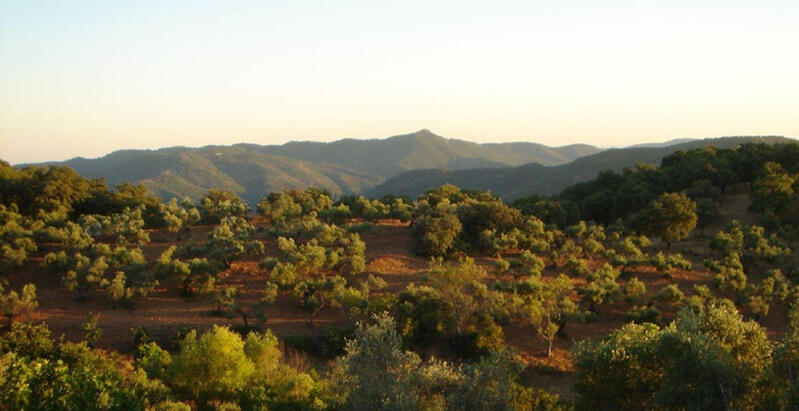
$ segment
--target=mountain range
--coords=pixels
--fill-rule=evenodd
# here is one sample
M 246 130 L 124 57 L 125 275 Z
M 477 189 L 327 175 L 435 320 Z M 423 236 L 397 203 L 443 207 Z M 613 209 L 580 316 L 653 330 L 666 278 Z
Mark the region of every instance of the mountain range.
M 96 159 L 77 158 L 48 165 L 67 165 L 87 178 L 105 178 L 110 187 L 125 182 L 143 183 L 152 193 L 165 198 L 187 196 L 197 199 L 211 188 L 220 188 L 234 191 L 252 205 L 271 191 L 278 191 L 288 188 L 316 187 L 326 189 L 335 195 L 360 193 L 404 171 L 427 168 L 457 169 L 514 166 L 533 162 L 550 165 L 564 164 L 583 156 L 599 152 L 600 148 L 580 144 L 556 147 L 527 142 L 484 144 L 445 138 L 424 129 L 413 133 L 381 139 L 362 140 L 344 139 L 328 143 L 316 142 L 292 142 L 282 145 L 237 144 L 232 146 L 174 147 L 155 150 L 120 150 Z
M 68 165 L 85 177 L 106 179 L 109 186 L 130 182 L 144 184 L 152 193 L 164 198 L 188 196 L 197 199 L 210 188 L 231 189 L 253 206 L 269 192 L 292 188 L 315 187 L 325 189 L 335 195 L 360 193 L 376 197 L 388 194 L 416 196 L 431 188 L 449 182 L 468 189 L 487 189 L 507 199 L 533 194 L 553 194 L 574 183 L 594 178 L 599 171 L 607 169 L 617 170 L 640 161 L 658 164 L 661 158 L 678 149 L 689 149 L 713 144 L 718 147 L 733 147 L 742 143 L 755 141 L 772 142 L 781 141 L 782 137 L 734 137 L 699 140 L 676 140 L 658 144 L 606 150 L 583 144 L 553 147 L 527 142 L 481 144 L 439 136 L 426 129 L 417 132 L 380 139 L 363 140 L 345 139 L 332 142 L 292 142 L 281 145 L 236 144 L 231 146 L 175 147 L 153 150 L 120 150 L 96 159 L 77 158 L 48 165 Z
M 625 167 L 633 167 L 639 162 L 659 165 L 662 158 L 678 150 L 688 150 L 709 146 L 720 148 L 734 148 L 745 143 L 765 143 L 769 144 L 797 141 L 779 136 L 745 136 L 712 138 L 682 142 L 672 145 L 634 146 L 626 148 L 610 149 L 580 158 L 562 165 L 549 166 L 533 163 L 513 167 L 455 170 L 430 169 L 405 172 L 389 179 L 381 184 L 366 190 L 364 194 L 371 197 L 379 197 L 390 194 L 400 194 L 415 197 L 434 187 L 449 183 L 465 189 L 490 190 L 507 201 L 534 194 L 548 195 L 557 194 L 568 186 L 595 178 L 603 170 L 621 171 Z

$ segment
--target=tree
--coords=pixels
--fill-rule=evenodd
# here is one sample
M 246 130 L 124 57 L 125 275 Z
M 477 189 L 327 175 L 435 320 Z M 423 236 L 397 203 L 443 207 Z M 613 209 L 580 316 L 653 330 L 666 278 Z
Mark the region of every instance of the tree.
M 277 285 L 271 282 L 267 282 L 260 298 L 254 303 L 248 307 L 242 305 L 239 299 L 241 295 L 239 289 L 233 286 L 225 287 L 217 291 L 214 297 L 214 301 L 217 306 L 216 313 L 230 318 L 236 315 L 240 315 L 244 323 L 245 329 L 250 327 L 249 319 L 253 316 L 263 324 L 267 321 L 266 309 L 274 304 L 278 291 Z
M 710 180 L 695 180 L 686 191 L 686 194 L 691 198 L 698 202 L 702 199 L 712 200 L 717 202 L 721 196 L 721 192 L 719 188 L 714 185 Z
M 767 210 L 772 210 L 777 216 L 784 216 L 788 213 L 796 210 L 795 192 L 794 189 L 798 176 L 784 172 L 780 163 L 766 162 L 763 166 L 763 170 L 761 176 L 754 181 L 750 192 L 751 203 L 750 210 L 761 213 Z
M 655 298 L 659 301 L 666 304 L 675 305 L 681 304 L 685 298 L 684 294 L 679 288 L 676 284 L 670 284 L 662 289 Z
M 770 309 L 770 305 L 775 298 L 784 302 L 789 298 L 790 292 L 790 282 L 779 269 L 768 270 L 766 278 L 765 276 L 760 283 L 755 286 L 748 286 L 745 292 L 746 296 L 746 303 L 754 317 L 758 321 L 763 317 L 767 316 Z
M 662 273 L 669 277 L 671 272 L 674 268 L 680 268 L 684 270 L 691 270 L 693 267 L 692 263 L 684 258 L 680 253 L 667 255 L 662 252 L 659 252 L 651 257 L 649 261 L 652 266 Z
M 361 196 L 350 196 L 341 199 L 341 203 L 347 205 L 350 210 L 353 217 L 357 217 L 369 221 L 374 221 L 378 219 L 387 217 L 389 212 L 389 206 L 377 200 L 371 200 Z
M 643 409 L 648 407 L 655 393 L 662 382 L 662 372 L 658 363 L 654 361 L 656 352 L 655 344 L 659 336 L 659 328 L 653 324 L 627 324 L 608 335 L 596 341 L 585 340 L 575 345 L 573 349 L 575 360 L 574 366 L 577 380 L 573 386 L 578 395 L 577 407 L 581 409 Z
M 448 410 L 550 410 L 560 410 L 571 409 L 568 405 L 560 402 L 558 397 L 540 390 L 522 387 L 517 381 L 520 372 L 525 365 L 514 359 L 510 351 L 500 353 L 492 353 L 471 364 L 461 366 L 454 370 L 457 377 L 445 391 L 446 406 Z
M 544 198 L 538 195 L 534 195 L 529 197 L 518 199 L 512 202 L 512 206 L 521 210 L 523 214 L 533 216 L 548 224 L 553 224 L 559 227 L 563 227 L 575 223 L 579 217 L 579 210 L 577 206 L 574 202 L 568 200 L 562 199 Z
M 413 221 L 411 228 L 414 244 L 414 248 L 416 252 L 423 255 L 436 256 L 443 256 L 452 249 L 458 236 L 462 229 L 462 224 L 456 215 L 447 210 L 446 201 L 432 211 L 419 216 Z
M 445 387 L 445 383 L 452 380 L 456 377 L 450 367 L 445 364 L 434 363 L 426 367 L 416 353 L 402 350 L 402 340 L 396 329 L 396 325 L 392 318 L 385 314 L 374 316 L 374 325 L 358 324 L 353 340 L 348 340 L 345 349 L 345 354 L 336 361 L 338 384 L 347 394 L 345 408 L 356 410 L 390 409 L 394 410 L 415 409 L 430 408 L 433 394 L 439 392 Z
M 422 196 L 418 200 L 428 205 L 433 208 L 437 208 L 439 204 L 443 203 L 450 204 L 457 204 L 469 198 L 469 195 L 453 184 L 445 184 L 437 188 L 429 190 Z
M 310 279 L 300 282 L 295 286 L 294 293 L 300 300 L 303 308 L 311 312 L 311 316 L 310 323 L 313 324 L 313 319 L 317 313 L 334 300 L 334 296 L 341 292 L 346 286 L 347 282 L 342 276 L 335 276 Z
M 184 295 L 189 296 L 194 295 L 198 293 L 202 294 L 212 291 L 217 275 L 223 268 L 219 262 L 205 258 L 193 258 L 186 261 L 174 258 L 174 254 L 178 249 L 174 245 L 163 252 L 158 259 L 156 263 L 156 273 L 161 278 L 178 279 L 182 284 L 182 291 Z
M 216 311 L 217 314 L 227 316 L 228 318 L 232 317 L 238 307 L 236 300 L 240 295 L 239 289 L 233 285 L 228 287 L 225 287 L 217 291 L 214 297 L 214 302 L 217 306 Z
M 112 300 L 117 301 L 128 302 L 134 297 L 134 291 L 131 287 L 127 287 L 127 279 L 124 272 L 120 271 L 117 271 L 115 277 L 110 282 L 107 288 L 108 293 Z
M 593 313 L 597 313 L 597 306 L 609 301 L 615 298 L 619 287 L 617 281 L 620 272 L 608 264 L 604 266 L 588 275 L 588 282 L 583 286 L 578 289 L 578 294 L 580 294 L 582 303 Z
M 324 387 L 316 381 L 316 376 L 298 370 L 284 362 L 277 338 L 269 330 L 264 333 L 249 332 L 245 338 L 225 327 L 215 326 L 201 335 L 192 329 L 180 342 L 178 351 L 173 355 L 152 343 L 141 345 L 136 353 L 136 365 L 152 377 L 163 380 L 172 390 L 178 399 L 194 402 L 200 409 L 208 409 L 222 405 L 235 409 L 298 409 L 327 408 Z
M 732 252 L 726 256 L 723 260 L 719 261 L 715 260 L 709 260 L 705 262 L 711 272 L 715 273 L 714 284 L 720 291 L 731 291 L 735 292 L 737 303 L 741 304 L 744 290 L 745 292 L 747 281 L 747 276 L 741 263 L 738 253 Z
M 785 334 L 780 342 L 775 349 L 773 362 L 774 366 L 774 374 L 781 386 L 781 394 L 787 398 L 787 408 L 791 409 L 796 408 L 799 403 L 799 399 L 797 387 L 799 375 L 799 305 L 794 304 L 789 311 L 788 325 Z
M 698 219 L 697 226 L 700 231 L 700 235 L 704 236 L 704 231 L 708 226 L 721 220 L 721 215 L 719 212 L 719 205 L 717 201 L 707 198 L 701 198 L 697 200 L 696 214 Z
M 224 327 L 214 326 L 211 330 L 205 333 L 198 338 L 196 332 L 192 331 L 181 341 L 178 353 L 173 357 L 167 367 L 166 373 L 171 386 L 185 398 L 198 400 L 200 404 L 207 404 L 211 399 L 226 400 L 233 399 L 236 393 L 244 389 L 249 379 L 255 372 L 255 366 L 247 357 L 245 353 L 245 344 L 239 335 Z
M 710 243 L 710 248 L 719 252 L 724 258 L 732 258 L 732 253 L 739 259 L 745 269 L 749 269 L 756 263 L 775 264 L 791 253 L 790 248 L 786 245 L 774 234 L 767 236 L 764 228 L 756 225 L 742 227 L 737 221 L 733 221 L 726 231 L 720 231 Z
M 651 300 L 644 305 L 640 306 L 636 305 L 630 308 L 625 315 L 625 321 L 640 324 L 647 323 L 658 324 L 662 312 L 654 306 Z
M 179 204 L 177 199 L 173 198 L 167 203 L 160 203 L 160 212 L 166 224 L 167 230 L 177 234 L 177 241 L 181 241 L 181 234 L 189 231 L 192 226 L 198 224 L 201 219 L 201 215 L 198 209 L 192 203 L 190 198 L 186 197 Z
M 400 293 L 395 305 L 396 319 L 403 337 L 411 343 L 422 344 L 428 344 L 436 341 L 445 336 L 447 331 L 451 326 L 451 307 L 436 290 L 428 286 L 417 286 L 411 283 L 405 290 Z
M 664 388 L 658 399 L 665 405 L 678 408 L 721 408 L 726 406 L 733 408 L 753 408 L 760 401 L 758 387 L 768 368 L 773 348 L 763 328 L 754 321 L 744 321 L 741 315 L 728 300 L 711 300 L 704 305 L 691 307 L 680 311 L 675 321 L 676 332 L 666 328 L 659 348 L 670 369 Z
M 696 203 L 682 193 L 663 193 L 654 200 L 638 215 L 636 224 L 641 231 L 648 235 L 658 237 L 667 244 L 667 248 L 670 248 L 672 242 L 681 240 L 687 237 L 697 224 Z
M 450 307 L 452 315 L 452 325 L 458 336 L 462 335 L 464 326 L 467 320 L 482 308 L 488 297 L 488 288 L 480 281 L 486 276 L 486 272 L 475 264 L 474 260 L 467 257 L 455 263 L 446 263 L 441 260 L 434 260 L 431 264 L 427 274 L 431 287 L 437 291 L 441 297 Z
M 104 181 L 99 179 L 89 180 L 83 178 L 71 168 L 64 166 L 34 166 L 26 167 L 21 170 L 9 170 L 9 165 L 4 171 L 3 192 L 0 197 L 6 206 L 15 203 L 20 207 L 20 213 L 27 216 L 35 216 L 40 210 L 47 212 L 62 209 L 68 212 L 72 212 L 76 205 L 92 197 L 95 192 L 108 192 Z
M 245 326 L 249 327 L 248 319 L 251 314 L 253 316 L 262 323 L 268 322 L 268 318 L 266 309 L 273 305 L 278 295 L 278 284 L 267 281 L 260 297 L 250 308 L 249 312 L 245 312 L 242 308 L 239 308 L 240 315 L 242 315 Z
M 474 363 L 455 367 L 434 359 L 423 363 L 416 353 L 402 350 L 402 341 L 392 318 L 385 314 L 373 316 L 373 324 L 359 323 L 352 340 L 348 340 L 344 355 L 336 361 L 334 382 L 339 391 L 346 393 L 346 400 L 342 408 L 360 410 L 446 409 L 451 410 L 471 409 L 478 410 L 567 409 L 556 396 L 537 390 L 521 387 L 517 382 L 521 364 L 514 360 L 510 352 L 492 353 Z
M 247 210 L 247 204 L 231 191 L 211 189 L 206 194 L 200 201 L 202 218 L 203 222 L 210 224 L 215 224 L 221 222 L 224 217 L 245 217 Z
M 513 262 L 517 265 L 521 275 L 537 277 L 540 277 L 545 265 L 544 260 L 532 253 L 528 250 L 524 250 L 519 254 L 518 259 Z
M 62 273 L 62 281 L 67 289 L 71 291 L 78 291 L 78 300 L 84 300 L 88 299 L 88 291 L 94 287 L 107 285 L 105 276 L 109 268 L 107 257 L 96 249 L 88 251 L 87 256 L 79 252 L 69 255 L 63 251 L 56 253 L 52 252 L 46 255 L 43 264 L 48 271 L 52 273 Z
M 249 238 L 253 228 L 247 221 L 239 217 L 225 217 L 220 224 L 211 231 L 208 235 L 208 240 L 206 244 L 207 253 L 211 258 L 221 262 L 225 268 L 230 268 L 232 262 L 241 255 L 247 254 L 251 255 L 263 253 L 264 248 L 261 242 Z
M 480 234 L 487 230 L 492 230 L 498 234 L 501 234 L 509 231 L 513 228 L 519 226 L 522 220 L 520 210 L 508 206 L 500 200 L 491 200 L 483 201 L 473 200 L 465 201 L 457 206 L 456 213 L 462 225 L 462 231 L 460 235 L 463 240 L 473 246 L 479 246 Z
M 95 215 L 87 215 L 80 217 L 81 225 L 90 233 L 96 237 L 101 234 L 115 239 L 119 243 L 123 245 L 145 245 L 150 242 L 149 234 L 144 230 L 145 224 L 143 217 L 144 208 L 140 207 L 134 209 L 126 208 L 120 213 L 113 214 L 109 216 Z
M 385 197 L 380 201 L 389 206 L 388 217 L 393 218 L 405 222 L 410 221 L 412 218 L 413 205 L 411 201 L 406 198 L 397 197 L 385 198 Z
M 531 280 L 533 292 L 526 297 L 526 307 L 529 321 L 535 327 L 537 332 L 547 341 L 547 358 L 551 357 L 552 345 L 555 337 L 568 318 L 578 312 L 577 306 L 572 300 L 573 286 L 569 277 L 562 274 L 551 281 L 545 281 L 538 278 Z
M 112 296 L 121 297 L 128 300 L 135 295 L 145 296 L 156 283 L 147 270 L 147 262 L 141 250 L 137 248 L 132 249 L 122 246 L 112 248 L 106 244 L 100 243 L 94 243 L 78 251 L 69 254 L 63 250 L 49 253 L 45 256 L 42 266 L 50 273 L 60 275 L 64 286 L 71 291 L 77 291 L 79 300 L 88 300 L 90 291 L 94 288 L 105 288 L 112 286 Z
M 634 302 L 638 300 L 646 294 L 646 288 L 645 284 L 636 277 L 632 277 L 622 288 L 622 295 L 627 302 Z
M 296 202 L 291 194 L 287 192 L 281 192 L 277 193 L 270 193 L 268 197 L 262 200 L 258 205 L 257 209 L 259 213 L 274 223 L 281 223 L 299 217 L 303 214 L 303 209 L 302 205 Z
M 717 234 L 709 244 L 710 249 L 721 252 L 725 256 L 735 252 L 739 253 L 743 251 L 744 245 L 744 234 L 740 223 L 736 220 L 734 220 L 727 229 L 719 232 Z
M 45 357 L 53 353 L 54 343 L 52 337 L 52 333 L 45 323 L 39 323 L 37 324 L 29 322 L 13 321 L 10 326 L 0 337 L 0 352 L 5 353 L 12 352 L 19 356 L 32 358 Z
M 115 273 L 115 277 L 109 282 L 107 279 L 101 283 L 107 290 L 110 296 L 116 301 L 120 301 L 126 304 L 131 303 L 134 297 L 146 297 L 157 283 L 149 269 L 149 265 L 141 249 L 137 248 L 116 247 L 108 255 L 108 260 L 110 271 Z
M 86 321 L 81 329 L 84 333 L 84 337 L 86 342 L 88 343 L 90 347 L 103 335 L 103 331 L 98 325 L 98 321 L 101 315 L 91 312 L 89 312 L 86 317 Z
M 577 380 L 575 387 L 579 397 L 577 407 L 591 409 L 639 409 L 643 408 L 704 409 L 756 408 L 762 400 L 758 386 L 767 371 L 772 349 L 764 329 L 752 321 L 745 321 L 732 304 L 723 300 L 708 299 L 703 303 L 691 305 L 681 310 L 672 324 L 662 329 L 653 324 L 628 324 L 596 342 L 588 340 L 578 343 L 574 349 Z
M 168 389 L 160 382 L 148 379 L 143 373 L 130 367 L 124 368 L 118 366 L 116 357 L 89 347 L 84 343 L 61 342 L 55 347 L 46 328 L 39 327 L 22 330 L 18 326 L 15 331 L 18 337 L 29 337 L 42 341 L 34 351 L 21 351 L 29 349 L 15 343 L 16 350 L 0 356 L 0 404 L 9 409 L 59 410 L 140 409 L 162 409 L 163 402 L 169 398 Z
M 15 203 L 8 207 L 0 204 L 0 270 L 22 266 L 27 260 L 30 253 L 35 252 L 38 248 L 33 237 L 33 228 L 38 228 L 31 221 L 19 214 Z
M 36 299 L 36 287 L 32 284 L 27 284 L 23 286 L 20 294 L 13 290 L 6 292 L 0 282 L 0 311 L 6 318 L 10 325 L 16 317 L 22 315 L 28 315 L 38 307 L 38 303 Z

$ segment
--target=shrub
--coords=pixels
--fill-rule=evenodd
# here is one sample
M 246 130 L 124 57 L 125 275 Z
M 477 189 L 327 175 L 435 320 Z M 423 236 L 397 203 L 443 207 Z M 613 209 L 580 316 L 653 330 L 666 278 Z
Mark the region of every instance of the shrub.
M 633 277 L 623 286 L 622 291 L 622 295 L 627 302 L 633 302 L 637 301 L 646 294 L 646 288 L 645 284 L 636 277 Z
M 625 321 L 637 323 L 657 323 L 661 315 L 661 311 L 652 305 L 646 305 L 642 306 L 632 306 L 625 315 Z
M 683 293 L 676 284 L 672 284 L 663 288 L 658 294 L 655 298 L 660 302 L 672 305 L 677 305 L 683 302 L 685 298 Z

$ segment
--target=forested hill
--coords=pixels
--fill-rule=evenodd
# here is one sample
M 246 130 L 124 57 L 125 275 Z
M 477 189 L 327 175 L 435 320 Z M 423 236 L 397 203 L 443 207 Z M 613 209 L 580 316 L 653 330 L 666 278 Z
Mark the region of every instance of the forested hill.
M 414 133 L 381 139 L 362 140 L 346 139 L 329 143 L 311 142 L 292 142 L 279 146 L 268 146 L 263 148 L 273 154 L 309 161 L 322 162 L 342 165 L 388 178 L 408 170 L 428 168 L 442 168 L 455 169 L 520 165 L 532 162 L 547 165 L 565 164 L 577 158 L 599 152 L 598 148 L 583 144 L 576 144 L 560 147 L 551 147 L 535 143 L 523 142 L 480 144 L 457 139 L 448 139 L 437 135 L 426 129 Z
M 502 167 L 454 170 L 450 169 L 433 169 L 415 170 L 403 173 L 391 178 L 379 185 L 365 191 L 366 195 L 377 198 L 387 195 L 406 195 L 414 198 L 428 190 L 449 183 L 465 189 L 489 190 L 504 199 L 510 200 L 534 194 L 549 195 L 558 193 L 568 186 L 595 178 L 599 172 L 606 170 L 620 171 L 625 167 L 630 167 L 640 162 L 659 164 L 662 158 L 678 150 L 688 150 L 708 146 L 719 148 L 733 148 L 745 143 L 774 143 L 786 141 L 796 141 L 780 136 L 746 136 L 742 137 L 726 137 L 695 140 L 662 147 L 645 147 L 637 146 L 626 148 L 606 150 L 595 154 L 579 158 L 572 162 L 560 165 L 548 166 L 533 163 L 512 167 Z
M 270 192 L 293 188 L 315 187 L 327 190 L 333 194 L 359 193 L 401 172 L 422 168 L 442 168 L 453 169 L 512 166 L 533 162 L 548 165 L 564 164 L 582 156 L 600 152 L 598 148 L 587 145 L 572 145 L 561 147 L 550 147 L 533 143 L 480 144 L 438 136 L 428 130 L 421 130 L 414 133 L 381 139 L 365 140 L 345 139 L 329 143 L 307 142 L 293 142 L 278 146 L 239 144 L 231 146 L 209 146 L 198 148 L 175 147 L 157 150 L 121 150 L 96 159 L 78 158 L 55 164 L 70 166 L 86 178 L 105 178 L 110 187 L 126 182 L 141 183 L 154 193 L 164 198 L 188 196 L 197 199 L 212 187 L 234 191 L 251 204 Z

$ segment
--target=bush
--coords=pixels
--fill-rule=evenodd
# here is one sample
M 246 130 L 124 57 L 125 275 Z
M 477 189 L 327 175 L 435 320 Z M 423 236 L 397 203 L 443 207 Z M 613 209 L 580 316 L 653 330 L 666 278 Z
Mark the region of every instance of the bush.
M 489 316 L 484 316 L 477 320 L 475 324 L 467 328 L 462 335 L 456 335 L 452 341 L 452 347 L 459 356 L 464 359 L 475 359 L 489 354 L 493 352 L 501 352 L 505 347 L 505 342 L 504 333 L 501 327 Z
M 10 323 L 16 317 L 22 315 L 28 315 L 38 307 L 38 303 L 36 299 L 36 287 L 32 284 L 27 284 L 23 286 L 20 294 L 13 290 L 5 293 L 1 283 L 0 285 L 0 311 L 7 319 Z
M 659 320 L 661 315 L 661 311 L 652 305 L 646 305 L 642 306 L 632 306 L 625 315 L 625 321 L 641 324 L 642 323 L 657 323 Z
M 676 284 L 672 284 L 663 288 L 658 294 L 655 298 L 660 302 L 672 305 L 677 305 L 683 302 L 685 298 L 683 293 Z
M 8 352 L 12 352 L 18 355 L 33 358 L 41 358 L 50 356 L 53 352 L 54 346 L 51 331 L 45 323 L 35 324 L 23 322 L 14 322 L 8 331 L 0 335 L 0 352 L 4 353 Z
M 423 215 L 415 219 L 411 227 L 415 252 L 422 255 L 435 256 L 442 256 L 448 253 L 453 248 L 456 239 L 461 232 L 462 226 L 457 216 L 453 214 L 445 212 Z
M 681 310 L 672 324 L 662 329 L 653 324 L 628 324 L 597 341 L 585 340 L 574 346 L 576 379 L 575 390 L 578 395 L 577 407 L 581 409 L 725 409 L 735 408 L 756 409 L 764 402 L 763 380 L 769 368 L 772 346 L 763 328 L 751 321 L 745 321 L 730 301 L 709 299 Z
M 622 295 L 627 302 L 633 302 L 637 301 L 646 294 L 646 288 L 645 284 L 636 277 L 633 277 L 623 286 L 622 291 Z

